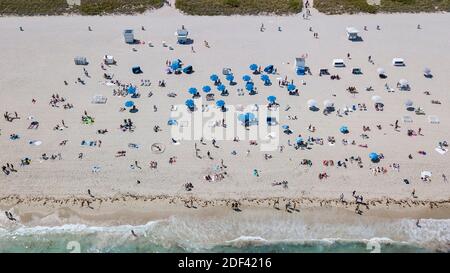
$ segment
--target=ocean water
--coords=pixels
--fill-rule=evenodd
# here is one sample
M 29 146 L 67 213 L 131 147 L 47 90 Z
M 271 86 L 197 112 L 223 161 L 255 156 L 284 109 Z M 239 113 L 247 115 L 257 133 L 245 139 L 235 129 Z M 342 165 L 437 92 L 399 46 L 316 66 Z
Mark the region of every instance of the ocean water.
M 0 252 L 84 252 L 97 253 L 101 252 L 112 253 L 120 252 L 131 253 L 135 252 L 156 253 L 208 252 L 227 253 L 239 252 L 254 253 L 282 253 L 286 252 L 303 253 L 337 253 L 342 252 L 360 253 L 379 252 L 383 253 L 434 252 L 450 252 L 450 219 L 422 219 L 418 228 L 414 219 L 403 219 L 384 221 L 375 221 L 362 218 L 352 221 L 338 222 L 307 220 L 300 217 L 293 218 L 277 217 L 272 218 L 250 217 L 242 218 L 236 217 L 199 219 L 188 217 L 171 217 L 166 219 L 149 222 L 143 225 L 96 226 L 80 224 L 66 224 L 58 226 L 27 226 L 17 225 L 0 227 Z M 132 229 L 136 235 L 131 234 Z

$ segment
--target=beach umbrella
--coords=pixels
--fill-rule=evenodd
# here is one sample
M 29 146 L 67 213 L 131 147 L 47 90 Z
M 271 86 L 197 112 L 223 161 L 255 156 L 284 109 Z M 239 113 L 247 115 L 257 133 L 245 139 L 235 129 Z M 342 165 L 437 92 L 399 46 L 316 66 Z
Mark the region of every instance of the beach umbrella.
M 188 92 L 193 95 L 197 94 L 198 92 L 196 88 L 192 87 L 190 88 L 189 88 Z
M 340 127 L 340 132 L 344 134 L 350 133 L 349 132 L 348 127 L 344 125 Z
M 272 103 L 276 101 L 276 97 L 274 96 L 268 96 L 267 99 L 270 103 Z
M 289 129 L 289 125 L 282 125 L 282 129 L 286 130 Z
M 216 100 L 216 106 L 219 107 L 223 107 L 225 104 L 226 103 L 222 100 L 218 100 L 217 102 Z
M 269 76 L 266 74 L 262 74 L 264 75 L 260 75 L 262 76 L 260 77 L 262 81 L 265 81 L 266 82 L 270 80 Z
M 399 82 L 398 82 L 400 86 L 407 86 L 408 85 L 408 81 L 405 79 L 400 79 Z
M 130 107 L 134 106 L 134 102 L 132 101 L 126 101 L 125 103 L 125 107 Z
M 431 69 L 427 68 L 424 69 L 424 74 L 426 75 L 430 75 L 431 73 Z
M 252 113 L 248 112 L 244 114 L 240 114 L 238 118 L 239 118 L 240 121 L 248 122 L 249 121 L 255 119 L 255 115 Z
M 287 90 L 290 91 L 291 91 L 295 90 L 296 86 L 294 84 L 290 84 L 287 86 Z
M 253 83 L 249 82 L 246 84 L 246 90 L 251 91 L 253 91 L 254 85 Z
M 251 81 L 251 77 L 248 75 L 244 75 L 242 79 L 247 82 Z
M 372 96 L 371 100 L 375 103 L 382 103 L 382 98 L 379 96 L 375 95 L 373 96 Z
M 303 142 L 303 138 L 301 137 L 297 137 L 296 139 L 296 143 L 299 144 L 302 142 Z
M 255 71 L 258 69 L 258 65 L 256 64 L 252 64 L 249 66 L 250 70 Z
M 377 71 L 378 74 L 384 75 L 385 74 L 385 70 L 382 68 L 378 68 Z
M 212 74 L 210 77 L 210 80 L 216 82 L 218 80 L 218 76 L 216 74 Z
M 230 74 L 229 74 L 227 75 L 226 76 L 226 80 L 232 82 L 234 79 L 234 75 Z
M 226 89 L 225 85 L 221 84 L 217 86 L 217 89 L 222 92 Z
M 311 99 L 307 101 L 307 104 L 309 108 L 316 107 L 317 107 L 317 101 L 313 99 Z
M 369 154 L 369 159 L 370 157 L 371 161 L 378 161 L 379 159 L 379 155 L 377 153 L 373 152 Z
M 421 178 L 423 178 L 428 177 L 428 178 L 432 176 L 432 173 L 429 171 L 422 171 L 421 174 Z
M 191 99 L 189 99 L 185 101 L 185 105 L 189 108 L 193 108 L 195 105 L 194 101 Z
M 409 100 L 406 100 L 404 104 L 406 108 L 407 107 L 408 108 L 413 106 L 413 101 L 408 99 Z
M 127 90 L 127 93 L 130 94 L 135 94 L 136 92 L 136 87 L 130 86 L 129 86 Z
M 329 108 L 333 107 L 334 105 L 334 103 L 333 102 L 329 100 L 326 100 L 323 102 L 324 106 L 324 107 Z
M 202 90 L 204 91 L 202 92 L 209 93 L 211 91 L 211 87 L 206 85 L 204 86 L 203 86 Z

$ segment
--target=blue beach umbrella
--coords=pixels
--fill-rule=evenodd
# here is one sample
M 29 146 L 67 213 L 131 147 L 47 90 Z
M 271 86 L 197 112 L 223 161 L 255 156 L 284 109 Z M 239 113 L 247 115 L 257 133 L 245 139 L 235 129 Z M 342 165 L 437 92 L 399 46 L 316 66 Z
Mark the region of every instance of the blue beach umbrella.
M 180 68 L 181 66 L 180 62 L 178 61 L 180 60 L 174 60 L 173 62 L 172 60 L 171 67 L 174 71 L 175 70 Z
M 218 80 L 218 76 L 216 74 L 212 74 L 210 77 L 210 80 L 216 82 Z
M 286 130 L 289 129 L 289 125 L 282 125 L 282 129 Z
M 250 70 L 255 71 L 259 68 L 258 67 L 257 64 L 252 64 L 249 66 Z
M 202 90 L 204 91 L 202 92 L 209 93 L 211 91 L 211 87 L 206 85 L 204 86 L 203 86 Z
M 379 155 L 377 153 L 373 152 L 369 154 L 369 159 L 370 157 L 371 161 L 375 161 L 379 160 Z
M 194 101 L 191 99 L 189 99 L 185 101 L 185 105 L 189 108 L 193 108 L 195 105 Z
M 261 74 L 261 80 L 264 81 L 265 81 L 265 82 L 270 80 L 269 76 L 267 74 L 263 74 L 262 76 Z
M 135 94 L 136 92 L 136 87 L 130 86 L 129 86 L 127 90 L 127 93 L 130 94 Z
M 126 106 L 124 107 L 130 107 L 134 106 L 134 102 L 132 101 L 126 101 L 124 105 Z
M 245 88 L 246 88 L 247 91 L 253 91 L 254 85 L 252 84 L 247 84 Z
M 350 133 L 349 132 L 348 127 L 344 125 L 345 126 L 341 126 L 340 128 L 340 132 L 344 134 Z
M 221 84 L 217 86 L 217 89 L 222 92 L 226 89 L 225 85 Z
M 274 96 L 269 96 L 268 95 L 267 100 L 272 103 L 276 101 L 276 97 Z
M 290 91 L 291 91 L 295 90 L 296 86 L 292 84 L 290 84 L 287 86 L 287 90 Z
M 240 116 L 238 117 L 240 121 L 247 122 L 254 119 L 255 117 L 256 116 L 252 113 L 248 113 L 250 112 L 243 114 L 238 115 Z
M 222 107 L 225 106 L 225 102 L 223 100 L 219 100 L 216 102 L 216 106 L 218 107 Z
M 303 142 L 303 138 L 301 137 L 297 137 L 296 140 L 297 145 L 298 144 L 302 142 Z
M 230 74 L 229 73 L 226 77 L 226 80 L 232 82 L 234 79 L 234 75 Z
M 251 81 L 251 77 L 248 75 L 244 75 L 242 79 L 247 82 Z
M 188 92 L 193 95 L 197 94 L 198 92 L 196 88 L 192 87 L 190 88 L 189 88 Z

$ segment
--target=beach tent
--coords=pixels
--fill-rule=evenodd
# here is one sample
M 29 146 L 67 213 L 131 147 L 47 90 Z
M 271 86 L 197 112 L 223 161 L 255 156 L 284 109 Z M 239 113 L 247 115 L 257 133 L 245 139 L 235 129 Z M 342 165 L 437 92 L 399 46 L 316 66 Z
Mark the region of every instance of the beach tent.
M 393 66 L 405 66 L 405 63 L 403 59 L 401 58 L 393 58 L 392 62 Z
M 301 57 L 296 57 L 295 60 L 295 70 L 297 75 L 305 75 L 306 69 L 305 58 Z
M 188 40 L 188 35 L 189 33 L 187 29 L 181 28 L 183 29 L 177 29 L 176 33 L 175 31 L 175 35 L 177 38 L 177 42 L 180 44 L 185 44 Z
M 274 67 L 273 65 L 269 65 L 264 68 L 264 72 L 269 73 L 267 74 L 272 74 L 274 71 Z
M 431 70 L 432 69 L 426 68 L 424 70 L 424 76 L 428 78 L 431 78 L 432 77 Z
M 376 162 L 379 161 L 379 155 L 377 153 L 373 152 L 369 154 L 369 158 L 370 158 L 372 162 Z
M 205 85 L 206 86 L 203 86 L 202 90 L 204 91 L 202 92 L 209 93 L 211 91 L 211 87 L 207 85 Z
M 340 132 L 344 134 L 348 134 L 349 132 L 348 127 L 344 125 L 342 126 L 341 126 L 339 130 L 340 130 Z
M 139 74 L 143 73 L 140 67 L 141 66 L 136 66 L 132 67 L 132 73 L 135 74 Z
M 78 56 L 74 58 L 74 61 L 76 65 L 88 65 L 88 62 L 86 57 Z
M 358 37 L 359 31 L 354 27 L 347 27 L 346 30 L 347 34 L 347 38 L 352 41 L 354 41 L 360 39 L 359 35 Z
M 184 69 L 183 67 L 183 72 L 186 74 L 191 74 L 193 71 L 193 67 L 190 65 L 186 66 Z
M 105 64 L 110 65 L 112 65 L 116 63 L 116 62 L 113 56 L 109 55 L 105 55 L 103 58 Z
M 125 30 L 124 30 L 123 34 L 125 42 L 125 43 L 130 44 L 136 43 L 135 42 L 134 35 L 134 31 L 131 29 L 127 29 Z

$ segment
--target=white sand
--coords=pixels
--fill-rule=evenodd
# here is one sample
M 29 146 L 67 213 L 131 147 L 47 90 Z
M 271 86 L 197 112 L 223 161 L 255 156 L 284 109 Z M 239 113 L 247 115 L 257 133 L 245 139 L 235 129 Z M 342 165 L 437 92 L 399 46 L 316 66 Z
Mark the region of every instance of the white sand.
M 0 174 L 1 196 L 16 194 L 24 196 L 87 196 L 87 189 L 97 196 L 109 196 L 120 193 L 147 195 L 163 194 L 174 195 L 185 194 L 183 183 L 190 182 L 195 186 L 192 194 L 205 198 L 229 198 L 246 196 L 265 197 L 278 196 L 336 198 L 343 192 L 348 199 L 354 189 L 366 198 L 390 197 L 395 198 L 409 198 L 414 188 L 419 199 L 441 200 L 450 198 L 450 186 L 441 179 L 442 172 L 450 175 L 448 153 L 441 155 L 434 150 L 438 142 L 448 139 L 450 116 L 448 87 L 450 83 L 449 14 L 418 14 L 325 16 L 314 12 L 311 20 L 303 20 L 301 16 L 269 17 L 195 17 L 181 15 L 172 9 L 166 8 L 140 16 L 59 17 L 0 18 L 0 30 L 2 34 L 0 72 L 0 111 L 17 111 L 22 118 L 13 122 L 0 121 L 1 164 L 13 163 L 19 171 L 8 176 Z M 289 124 L 295 133 L 289 137 L 283 134 L 281 144 L 286 146 L 284 153 L 272 152 L 273 159 L 266 161 L 258 147 L 249 146 L 247 142 L 218 141 L 219 149 L 199 144 L 205 159 L 200 160 L 194 157 L 194 141 L 175 146 L 171 144 L 168 123 L 170 104 L 182 104 L 189 96 L 187 89 L 193 85 L 200 90 L 203 85 L 210 84 L 209 75 L 213 73 L 221 74 L 221 67 L 232 67 L 239 85 L 229 88 L 230 96 L 223 98 L 229 104 L 265 103 L 268 95 L 276 95 L 283 110 L 287 103 L 293 108 L 288 112 L 281 111 L 281 124 Z M 143 96 L 136 101 L 140 113 L 117 112 L 127 99 L 112 96 L 112 88 L 100 84 L 103 73 L 99 66 L 105 53 L 114 55 L 119 65 L 108 70 L 121 82 L 139 84 L 141 79 L 151 79 L 152 87 L 138 87 Z M 255 96 L 237 96 L 235 89 L 243 87 L 241 76 L 250 73 L 248 67 L 251 63 L 276 65 L 280 76 L 292 78 L 300 89 L 300 97 L 288 96 L 286 90 L 279 88 L 274 77 L 272 87 L 263 87 L 258 75 L 253 77 L 260 93 Z M 324 116 L 321 111 L 314 113 L 306 109 L 306 101 L 315 98 L 322 109 L 322 100 L 331 99 L 337 106 L 366 103 L 368 112 L 358 111 L 342 118 L 335 115 Z M 289 138 L 292 143 L 299 132 L 304 137 L 309 135 L 319 137 L 336 136 L 336 146 L 314 145 L 310 151 L 295 150 L 285 144 Z M 164 75 L 165 60 L 179 58 L 195 68 L 193 75 Z M 221 182 L 205 182 L 203 177 L 223 157 L 229 176 Z M 350 163 L 347 169 L 322 166 L 322 160 L 331 159 L 335 161 L 358 155 L 363 158 L 364 169 Z M 312 69 L 313 76 L 296 77 L 293 68 L 294 57 L 308 53 L 307 65 Z M 191 53 L 191 45 L 175 45 L 174 31 L 183 24 L 189 29 L 196 53 Z M 73 58 L 78 55 L 86 56 L 91 63 L 86 67 L 92 77 L 85 86 L 74 83 L 77 77 L 84 78 L 82 68 L 74 65 Z M 125 28 L 134 28 L 137 38 L 155 44 L 153 48 L 143 45 L 130 46 L 124 43 L 122 33 Z M 74 109 L 51 108 L 48 104 L 52 93 L 58 93 L 74 105 Z M 389 93 L 383 90 L 386 81 L 393 89 L 400 78 L 409 79 L 412 91 Z M 387 174 L 372 176 L 369 167 L 388 166 L 392 163 L 400 163 L 400 173 L 389 170 Z M 418 116 L 405 110 L 403 104 L 407 98 L 424 108 L 427 116 Z M 364 42 L 351 42 L 346 39 L 345 29 L 349 25 L 360 29 Z M 122 132 L 117 129 L 124 118 L 130 118 L 138 125 L 134 133 Z M 340 73 L 340 82 L 317 76 L 319 68 L 329 68 L 332 74 Z M 385 103 L 385 112 L 374 111 L 371 95 L 380 95 Z M 150 153 L 150 145 L 155 142 L 166 143 L 167 150 L 160 156 Z M 107 105 L 93 105 L 89 102 L 95 93 L 109 97 Z M 61 152 L 63 160 L 38 162 L 42 153 L 53 154 Z M 79 120 L 84 110 L 97 119 L 94 125 L 82 125 Z M 368 154 L 373 151 L 383 153 L 385 157 L 379 164 L 370 164 Z M 80 147 L 83 140 L 102 140 L 102 148 Z M 332 58 L 343 58 L 347 64 L 345 69 L 330 68 Z M 39 130 L 28 130 L 28 116 L 35 116 L 40 123 Z M 433 171 L 432 181 L 426 184 L 419 179 L 421 170 Z M 395 68 L 390 64 L 393 57 L 404 57 L 407 67 Z M 51 130 L 62 118 L 70 128 L 60 132 Z M 421 127 L 424 136 L 408 137 L 405 131 Z M 366 149 L 341 143 L 342 137 L 370 147 Z M 379 79 L 376 72 L 377 67 L 385 68 L 389 76 L 387 80 Z M 270 185 L 275 180 L 289 180 L 289 189 Z M 371 126 L 370 139 L 362 140 L 362 125 Z M 130 69 L 138 63 L 145 72 L 141 75 L 132 75 Z M 427 115 L 436 115 L 440 118 L 440 125 L 428 124 Z M 424 67 L 430 67 L 435 77 L 427 80 L 422 74 Z M 313 168 L 298 165 L 302 158 L 313 159 Z M 360 93 L 354 97 L 344 90 L 349 86 L 356 86 Z M 351 75 L 351 67 L 361 67 L 365 75 L 357 76 Z M 20 158 L 32 158 L 31 166 L 19 167 Z M 350 134 L 343 136 L 338 132 L 342 124 L 349 126 Z M 405 115 L 412 115 L 414 123 L 402 124 L 401 117 Z M 43 144 L 35 148 L 26 143 L 30 140 L 42 140 Z M 390 125 L 400 119 L 401 132 L 395 132 Z M 152 160 L 158 161 L 158 170 L 151 170 L 147 164 Z M 129 142 L 141 144 L 139 151 L 127 148 Z M 142 170 L 129 170 L 135 160 L 139 161 Z M 118 150 L 127 150 L 127 157 L 113 157 Z M 11 133 L 18 133 L 22 139 L 14 141 L 8 140 Z M 101 166 L 100 174 L 92 174 L 90 168 L 95 165 Z M 163 40 L 174 46 L 173 52 L 161 46 Z M 167 88 L 157 88 L 157 81 L 166 79 Z M 318 180 L 318 172 L 327 172 L 330 178 Z M 311 123 L 318 129 L 313 135 L 306 130 Z M 258 179 L 251 174 L 254 167 L 262 171 Z M 109 129 L 109 134 L 96 135 L 96 129 Z M 164 131 L 156 134 L 151 128 L 159 124 Z M 177 156 L 177 163 L 171 166 L 168 162 L 170 156 Z M 287 115 L 298 115 L 298 121 L 287 121 Z M 179 95 L 173 99 L 166 96 L 171 90 Z M 211 150 L 214 161 L 206 158 L 206 150 Z M 431 99 L 441 100 L 442 105 L 431 105 Z M 365 86 L 374 86 L 375 92 L 365 92 Z M 375 60 L 375 66 L 366 62 L 369 55 Z M 319 34 L 319 39 L 314 39 L 310 26 Z M 207 40 L 212 48 L 204 48 L 202 40 Z M 70 140 L 66 146 L 58 146 L 59 141 Z M 417 150 L 426 150 L 427 156 L 418 155 Z M 401 181 L 407 177 L 412 183 L 408 186 Z M 76 158 L 79 152 L 86 154 L 83 160 Z M 262 22 L 267 29 L 263 32 L 258 31 Z M 152 98 L 145 97 L 149 90 L 155 94 Z M 229 154 L 234 149 L 239 153 L 236 157 Z M 302 79 L 307 82 L 307 86 L 299 86 Z M 250 157 L 245 156 L 246 149 L 251 149 Z M 153 112 L 153 104 L 158 105 L 158 112 Z M 33 97 L 38 101 L 34 106 L 30 101 Z M 376 129 L 377 124 L 382 124 L 383 130 Z M 380 32 L 375 29 L 376 25 L 382 26 Z M 348 51 L 352 60 L 345 59 Z M 423 95 L 427 89 L 432 96 Z M 147 31 L 139 30 L 143 24 Z M 369 31 L 362 31 L 365 24 Z M 421 31 L 415 28 L 421 23 Z M 92 25 L 92 33 L 86 29 Z M 407 159 L 410 153 L 415 159 Z

